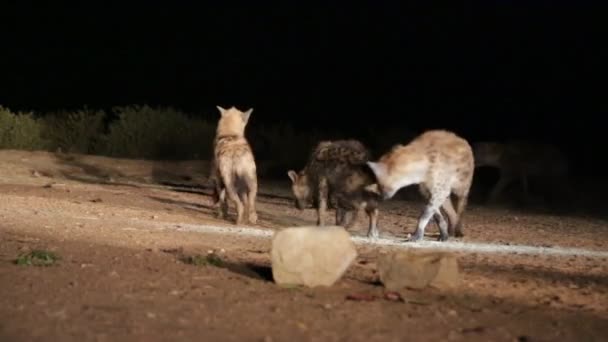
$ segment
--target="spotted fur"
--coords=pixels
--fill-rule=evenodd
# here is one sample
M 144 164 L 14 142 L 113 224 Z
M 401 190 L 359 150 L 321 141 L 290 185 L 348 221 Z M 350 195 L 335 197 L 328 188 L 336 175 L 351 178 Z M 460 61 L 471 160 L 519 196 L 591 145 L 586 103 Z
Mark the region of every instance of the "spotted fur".
M 255 158 L 252 150 L 244 135 L 246 125 L 253 109 L 243 112 L 233 107 L 227 109 L 217 106 L 222 116 L 219 120 L 214 141 L 214 158 L 211 164 L 211 179 L 215 186 L 213 198 L 218 206 L 218 216 L 224 219 L 227 215 L 228 207 L 227 198 L 234 203 L 237 213 L 236 224 L 243 224 L 245 212 L 249 223 L 253 224 L 257 223 L 257 214 L 255 206 L 258 188 Z
M 328 202 L 334 199 L 336 210 L 336 224 L 351 228 L 356 220 L 360 210 L 365 210 L 369 218 L 369 228 L 368 235 L 377 236 L 378 205 L 380 198 L 378 193 L 374 191 L 375 179 L 374 175 L 366 164 L 370 157 L 370 152 L 362 143 L 356 140 L 338 140 L 334 141 L 322 141 L 313 148 L 306 165 L 299 173 L 293 170 L 287 171 L 292 183 L 292 192 L 295 198 L 297 207 L 302 210 L 311 202 L 317 208 L 318 226 L 325 226 L 324 218 Z M 351 213 L 350 220 L 345 218 Z
M 434 218 L 440 228 L 440 235 L 439 240 L 444 241 L 451 236 L 463 236 L 461 217 L 466 207 L 474 170 L 474 161 L 472 149 L 468 142 L 464 139 L 451 132 L 443 130 L 430 130 L 419 135 L 406 145 L 396 145 L 376 162 L 368 162 L 378 181 L 379 190 L 385 199 L 391 198 L 399 189 L 414 184 L 418 184 L 420 192 L 428 202 L 418 222 L 416 230 L 410 240 L 415 241 L 423 239 L 425 229 L 430 219 Z M 457 199 L 455 211 L 451 199 L 451 195 L 455 195 Z M 444 215 L 448 217 L 447 221 Z

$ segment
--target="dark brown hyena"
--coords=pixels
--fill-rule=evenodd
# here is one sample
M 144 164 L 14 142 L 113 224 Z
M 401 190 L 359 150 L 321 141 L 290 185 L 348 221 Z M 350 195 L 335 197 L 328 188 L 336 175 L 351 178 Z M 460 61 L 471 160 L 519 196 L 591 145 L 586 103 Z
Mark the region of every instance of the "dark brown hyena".
M 242 224 L 245 210 L 247 214 L 248 222 L 254 224 L 258 221 L 255 206 L 256 197 L 258 189 L 255 159 L 251 148 L 244 135 L 244 131 L 253 108 L 243 113 L 234 107 L 227 109 L 218 106 L 221 116 L 218 124 L 214 141 L 214 158 L 211 166 L 210 179 L 214 184 L 214 192 L 213 197 L 218 209 L 218 215 L 222 218 L 227 217 L 228 206 L 226 196 L 235 204 L 237 215 L 236 224 Z
M 335 199 L 336 215 L 336 225 L 342 225 L 348 229 L 352 227 L 360 210 L 365 210 L 369 218 L 368 237 L 378 237 L 377 229 L 378 207 L 380 198 L 375 185 L 376 181 L 373 173 L 365 163 L 371 158 L 368 150 L 361 142 L 354 140 L 321 141 L 313 150 L 305 167 L 299 173 L 289 169 L 288 174 L 292 182 L 292 191 L 296 201 L 296 207 L 301 210 L 305 209 L 308 204 L 312 202 L 317 209 L 317 225 L 325 226 L 324 216 L 327 209 L 327 202 L 331 199 Z M 352 212 L 351 218 L 346 223 L 346 217 L 349 212 Z

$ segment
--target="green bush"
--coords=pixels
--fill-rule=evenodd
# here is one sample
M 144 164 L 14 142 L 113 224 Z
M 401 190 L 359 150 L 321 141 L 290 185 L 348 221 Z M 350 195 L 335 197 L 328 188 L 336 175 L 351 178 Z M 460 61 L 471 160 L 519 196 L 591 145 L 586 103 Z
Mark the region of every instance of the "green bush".
M 153 108 L 146 105 L 140 106 L 117 107 L 114 110 L 118 118 L 110 124 L 108 134 L 103 137 L 104 154 L 117 157 L 172 160 L 187 159 L 205 159 L 211 156 L 213 139 L 215 132 L 215 126 L 199 119 L 191 118 L 179 111 L 172 108 Z
M 5 149 L 38 150 L 43 150 L 48 148 L 48 141 L 42 138 L 42 134 L 43 126 L 40 119 L 36 119 L 32 113 L 21 113 L 23 112 L 12 113 L 10 110 L 0 106 L 0 148 Z
M 44 122 L 44 130 L 43 135 L 45 139 L 49 141 L 49 147 L 52 151 L 60 147 L 62 151 L 71 153 L 92 154 L 103 150 L 105 147 L 101 145 L 103 132 L 103 127 L 105 115 L 104 111 L 93 111 L 85 109 L 73 112 L 61 111 L 46 114 L 43 118 Z
M 63 152 L 104 155 L 114 157 L 156 160 L 176 160 L 199 159 L 208 160 L 212 158 L 212 147 L 217 120 L 207 121 L 191 117 L 180 111 L 170 107 L 151 107 L 146 104 L 113 108 L 112 112 L 85 109 L 74 111 L 63 110 L 47 113 L 38 113 L 38 118 L 31 113 L 14 113 L 0 106 L 0 148 L 31 150 L 47 150 L 54 151 L 60 147 Z M 261 175 L 265 177 L 285 177 L 287 169 L 301 169 L 305 164 L 313 147 L 322 138 L 319 132 L 295 128 L 290 123 L 278 122 L 270 125 L 254 124 L 246 129 L 246 135 L 254 151 Z

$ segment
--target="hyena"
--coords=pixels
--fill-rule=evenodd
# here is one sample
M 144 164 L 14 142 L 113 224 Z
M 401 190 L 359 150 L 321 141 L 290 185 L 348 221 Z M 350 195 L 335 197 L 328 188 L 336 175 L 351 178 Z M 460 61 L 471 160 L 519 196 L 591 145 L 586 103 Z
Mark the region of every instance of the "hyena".
M 399 189 L 414 184 L 418 184 L 420 193 L 426 198 L 427 204 L 419 220 L 411 241 L 422 240 L 429 221 L 433 217 L 439 228 L 440 232 L 439 241 L 447 241 L 449 236 L 463 236 L 461 218 L 467 204 L 474 171 L 474 159 L 472 149 L 468 142 L 454 133 L 444 130 L 429 130 L 419 135 L 406 145 L 396 145 L 375 162 L 369 160 L 368 164 L 375 174 L 378 182 L 378 189 L 385 200 L 391 198 Z M 451 199 L 452 193 L 456 198 L 455 211 Z
M 328 200 L 335 199 L 336 215 L 335 220 L 337 225 L 343 225 L 348 229 L 353 226 L 360 210 L 365 210 L 369 218 L 369 224 L 368 237 L 378 237 L 377 225 L 379 197 L 375 183 L 375 176 L 366 164 L 370 157 L 370 153 L 361 142 L 354 140 L 338 140 L 336 141 L 322 141 L 312 151 L 307 164 L 300 172 L 289 170 L 288 175 L 292 182 L 292 191 L 296 200 L 296 207 L 303 211 L 311 201 L 317 208 L 317 225 L 321 226 L 325 225 L 324 217 L 327 207 Z M 346 219 L 347 213 L 352 213 L 350 219 Z
M 509 184 L 515 181 L 520 181 L 524 198 L 529 200 L 529 178 L 535 178 L 549 185 L 550 190 L 561 189 L 566 192 L 570 191 L 568 179 L 569 167 L 567 159 L 556 147 L 549 144 L 536 143 L 521 141 L 514 141 L 503 143 L 488 141 L 473 143 L 473 149 L 476 167 L 491 167 L 498 168 L 500 173 L 499 179 L 489 194 L 488 202 L 494 203 Z
M 242 224 L 244 219 L 244 213 L 247 212 L 248 223 L 255 224 L 257 221 L 257 214 L 255 206 L 258 188 L 255 158 L 250 145 L 245 137 L 245 129 L 253 109 L 242 112 L 234 107 L 227 109 L 217 106 L 221 114 L 217 127 L 214 142 L 214 158 L 211 164 L 212 168 L 210 175 L 211 180 L 215 183 L 215 187 L 213 196 L 216 206 L 219 202 L 218 215 L 222 218 L 227 217 L 228 206 L 226 196 L 235 204 L 237 214 L 236 224 Z

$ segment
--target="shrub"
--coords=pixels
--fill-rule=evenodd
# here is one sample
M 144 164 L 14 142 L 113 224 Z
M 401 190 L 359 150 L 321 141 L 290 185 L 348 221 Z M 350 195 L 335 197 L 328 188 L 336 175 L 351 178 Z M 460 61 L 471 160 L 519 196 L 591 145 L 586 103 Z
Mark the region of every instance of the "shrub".
M 43 128 L 40 119 L 36 119 L 31 112 L 26 113 L 18 112 L 13 114 L 10 110 L 0 106 L 0 148 L 7 149 L 36 150 L 43 150 L 48 148 L 48 141 L 44 140 L 41 133 Z
M 105 148 L 99 144 L 102 144 L 103 127 L 105 115 L 104 111 L 91 111 L 86 109 L 73 112 L 62 111 L 50 113 L 44 116 L 44 138 L 48 140 L 50 145 L 49 148 L 53 150 L 60 148 L 65 152 L 73 153 L 92 154 Z
M 138 106 L 115 107 L 114 110 L 118 118 L 110 124 L 108 133 L 104 138 L 104 154 L 117 157 L 154 159 L 169 159 L 167 160 L 209 158 L 212 152 L 211 147 L 216 127 L 202 120 L 189 117 L 183 113 L 172 108 L 153 108 L 146 105 Z

